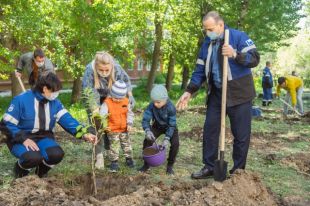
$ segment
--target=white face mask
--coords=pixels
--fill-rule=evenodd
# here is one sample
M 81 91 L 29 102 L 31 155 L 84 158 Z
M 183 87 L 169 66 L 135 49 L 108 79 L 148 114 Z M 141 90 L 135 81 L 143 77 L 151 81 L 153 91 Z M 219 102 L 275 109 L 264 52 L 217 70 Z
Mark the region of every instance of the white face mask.
M 220 35 L 215 32 L 211 32 L 207 31 L 207 35 L 211 40 L 215 40 L 219 38 Z
M 55 100 L 58 96 L 59 95 L 59 91 L 55 91 L 57 92 L 52 92 L 50 96 L 51 97 L 46 97 L 47 100 L 51 101 Z
M 43 67 L 44 65 L 44 60 L 43 62 L 39 62 L 35 61 L 35 64 L 39 67 Z

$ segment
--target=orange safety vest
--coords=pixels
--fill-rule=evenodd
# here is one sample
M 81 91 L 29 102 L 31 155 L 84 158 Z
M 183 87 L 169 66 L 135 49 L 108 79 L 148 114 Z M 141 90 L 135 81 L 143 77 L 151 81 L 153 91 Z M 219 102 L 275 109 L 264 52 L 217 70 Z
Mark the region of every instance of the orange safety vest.
M 108 126 L 110 131 L 113 132 L 127 132 L 127 118 L 128 106 L 129 102 L 128 98 L 124 98 L 120 101 L 112 101 L 114 100 L 110 97 L 109 97 L 105 99 L 105 102 L 108 108 L 108 115 L 109 113 L 108 120 Z

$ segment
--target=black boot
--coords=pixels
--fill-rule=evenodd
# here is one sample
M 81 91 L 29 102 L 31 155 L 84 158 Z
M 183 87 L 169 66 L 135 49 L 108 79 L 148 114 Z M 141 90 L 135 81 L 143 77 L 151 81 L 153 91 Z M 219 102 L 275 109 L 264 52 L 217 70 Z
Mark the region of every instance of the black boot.
M 17 161 L 14 167 L 14 174 L 15 178 L 20 178 L 28 175 L 30 171 L 28 170 L 24 170 L 26 169 L 21 168 L 18 162 L 19 161 Z
M 262 101 L 262 106 L 267 106 L 266 101 Z
M 126 165 L 130 168 L 134 168 L 135 165 L 133 159 L 131 158 L 126 158 Z
M 173 165 L 167 165 L 166 172 L 167 175 L 174 175 Z
M 147 172 L 149 170 L 150 166 L 145 163 L 144 164 L 138 171 L 141 172 Z
M 43 162 L 39 164 L 40 165 L 36 167 L 35 174 L 39 176 L 40 178 L 47 177 L 47 175 L 48 171 L 52 168 L 48 166 L 46 166 Z

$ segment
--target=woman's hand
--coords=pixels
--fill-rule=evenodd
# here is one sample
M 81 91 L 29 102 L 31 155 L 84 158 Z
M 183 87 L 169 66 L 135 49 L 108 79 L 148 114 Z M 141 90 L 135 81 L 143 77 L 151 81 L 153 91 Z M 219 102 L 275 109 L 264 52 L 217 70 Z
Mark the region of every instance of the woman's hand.
M 95 145 L 97 144 L 97 136 L 94 135 L 90 133 L 88 133 L 84 135 L 83 138 L 84 140 L 91 143 Z
M 23 144 L 26 148 L 28 152 L 30 150 L 34 151 L 38 151 L 40 150 L 36 143 L 32 140 L 28 138 L 29 139 L 26 139 L 23 143 Z
M 176 104 L 177 109 L 179 110 L 183 110 L 187 108 L 189 100 L 190 100 L 191 96 L 192 95 L 188 92 L 185 92 L 180 98 Z

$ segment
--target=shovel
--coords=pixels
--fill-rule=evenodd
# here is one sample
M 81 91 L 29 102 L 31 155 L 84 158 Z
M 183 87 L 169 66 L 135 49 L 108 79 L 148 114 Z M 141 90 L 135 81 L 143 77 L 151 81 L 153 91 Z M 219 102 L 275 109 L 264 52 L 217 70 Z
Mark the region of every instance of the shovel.
M 282 102 L 295 112 L 297 115 L 302 116 L 302 114 L 301 114 L 294 108 L 288 103 L 286 101 L 281 98 L 279 98 L 281 102 Z
M 220 138 L 219 145 L 220 151 L 219 160 L 215 160 L 214 171 L 214 180 L 222 182 L 226 179 L 227 172 L 227 168 L 228 162 L 224 161 L 225 141 L 225 126 L 226 108 L 226 104 L 227 84 L 227 77 L 228 57 L 224 55 L 223 64 L 223 75 L 222 92 L 221 113 L 221 125 Z M 226 28 L 225 33 L 224 44 L 227 45 L 229 44 L 229 30 L 227 29 Z
M 22 81 L 20 77 L 17 77 L 18 80 L 23 92 L 27 91 L 26 90 Z

